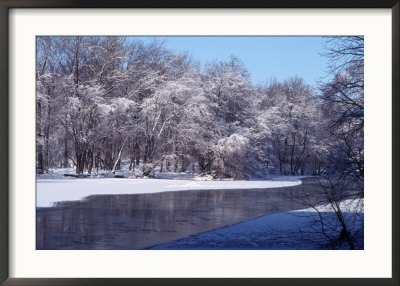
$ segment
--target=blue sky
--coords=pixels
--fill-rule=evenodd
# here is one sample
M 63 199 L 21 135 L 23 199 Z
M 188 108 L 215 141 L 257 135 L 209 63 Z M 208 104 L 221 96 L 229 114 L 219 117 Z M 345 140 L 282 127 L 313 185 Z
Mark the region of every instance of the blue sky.
M 165 41 L 165 46 L 169 49 L 176 51 L 183 52 L 187 51 L 191 55 L 194 60 L 198 61 L 202 64 L 215 60 L 220 61 L 224 61 L 229 59 L 230 55 L 234 55 L 243 61 L 249 72 L 253 83 L 262 83 L 268 80 L 275 78 L 280 81 L 284 80 L 290 77 L 297 76 L 303 78 L 306 83 L 315 86 L 318 80 L 325 75 L 326 65 L 326 59 L 319 54 L 323 51 L 323 47 L 326 39 L 319 37 L 279 37 L 275 36 L 261 37 L 256 37 L 248 36 L 244 37 L 232 36 L 203 37 L 175 36 L 173 37 L 156 37 L 157 38 Z M 131 39 L 140 39 L 145 42 L 153 41 L 155 37 L 133 37 Z

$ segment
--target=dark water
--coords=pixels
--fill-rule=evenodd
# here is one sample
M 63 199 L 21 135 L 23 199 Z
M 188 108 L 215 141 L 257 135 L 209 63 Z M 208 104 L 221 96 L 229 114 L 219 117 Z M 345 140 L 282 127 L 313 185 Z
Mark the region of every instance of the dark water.
M 91 196 L 82 201 L 68 202 L 62 202 L 51 208 L 37 209 L 36 216 L 37 222 L 36 249 L 143 249 L 151 246 L 176 240 L 194 234 L 251 219 L 263 215 L 288 210 L 298 209 L 304 207 L 300 202 L 287 199 L 287 195 L 298 187 L 285 188 L 238 190 L 197 190 L 148 194 Z

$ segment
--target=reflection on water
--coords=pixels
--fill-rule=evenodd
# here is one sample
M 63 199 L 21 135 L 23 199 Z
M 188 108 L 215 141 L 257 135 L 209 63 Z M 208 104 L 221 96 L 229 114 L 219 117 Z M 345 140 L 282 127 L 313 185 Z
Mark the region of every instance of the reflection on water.
M 278 188 L 262 190 L 199 190 L 146 194 L 124 195 L 111 195 L 91 196 L 82 201 L 58 203 L 54 208 L 37 209 L 37 232 L 36 249 L 142 249 L 154 245 L 179 239 L 187 236 L 243 221 L 267 214 L 302 207 L 298 202 L 285 199 L 284 195 L 294 188 Z

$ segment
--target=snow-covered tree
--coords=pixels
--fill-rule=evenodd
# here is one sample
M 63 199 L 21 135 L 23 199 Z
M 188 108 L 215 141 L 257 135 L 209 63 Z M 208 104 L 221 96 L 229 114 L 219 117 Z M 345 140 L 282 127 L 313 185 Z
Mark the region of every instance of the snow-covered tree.
M 260 159 L 270 168 L 278 170 L 280 174 L 303 174 L 307 171 L 308 161 L 311 155 L 315 153 L 317 147 L 315 138 L 321 125 L 321 114 L 318 107 L 318 100 L 310 86 L 303 83 L 301 79 L 297 78 L 293 78 L 281 83 L 274 82 L 261 93 L 258 102 L 257 123 L 252 129 L 254 136 L 254 145 L 258 146 Z
M 208 64 L 202 67 L 191 59 L 190 55 L 165 49 L 164 43 L 156 40 L 147 44 L 124 37 L 77 37 L 38 37 L 36 70 L 37 90 L 36 104 L 37 138 L 36 160 L 38 172 L 46 172 L 53 167 L 74 167 L 77 173 L 90 173 L 102 170 L 114 173 L 122 167 L 122 162 L 128 161 L 130 170 L 140 170 L 149 175 L 164 171 L 179 172 L 192 171 L 217 177 L 248 178 L 273 173 L 297 175 L 308 173 L 318 175 L 328 172 L 336 164 L 363 176 L 363 81 L 362 38 L 341 38 L 327 52 L 332 61 L 332 80 L 321 86 L 322 95 L 298 78 L 291 78 L 282 82 L 275 81 L 263 87 L 251 83 L 250 76 L 243 63 L 233 55 L 228 61 Z

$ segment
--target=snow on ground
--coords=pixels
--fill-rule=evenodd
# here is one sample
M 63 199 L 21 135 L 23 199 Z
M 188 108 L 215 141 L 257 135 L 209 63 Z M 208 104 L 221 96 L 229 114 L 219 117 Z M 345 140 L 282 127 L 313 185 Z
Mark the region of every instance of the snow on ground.
M 343 212 L 350 213 L 356 213 L 363 212 L 364 208 L 364 200 L 362 199 L 346 199 L 348 200 L 344 200 L 339 203 L 340 210 Z M 316 207 L 316 209 L 320 212 L 334 212 L 333 208 L 331 204 L 324 204 L 326 205 L 321 205 Z M 309 208 L 305 209 L 295 210 L 295 212 L 316 212 L 316 210 L 312 208 Z
M 301 180 L 297 177 L 286 178 L 288 177 L 274 178 L 271 180 L 249 181 L 237 181 L 227 180 L 215 181 L 164 179 L 148 179 L 126 178 L 82 178 L 64 177 L 58 173 L 42 175 L 37 177 L 37 196 L 36 207 L 51 207 L 55 202 L 80 200 L 88 196 L 93 195 L 132 194 L 190 190 L 223 189 L 258 189 L 282 187 L 287 187 L 301 184 Z
M 167 249 L 204 249 L 243 249 L 296 250 L 328 249 L 331 247 L 326 238 L 320 231 L 320 225 L 314 223 L 319 220 L 318 214 L 313 208 L 294 211 L 290 211 L 267 215 L 244 222 L 194 235 L 172 242 L 151 247 L 149 248 L 158 250 Z M 363 223 L 364 219 L 363 208 L 363 199 L 359 200 L 346 200 L 341 203 L 342 210 L 351 232 L 357 236 L 357 240 L 356 249 L 363 249 Z M 321 213 L 325 221 L 330 220 L 335 223 L 335 214 L 329 204 L 316 207 Z M 337 241 L 336 249 L 348 249 L 346 243 L 342 241 Z M 329 234 L 334 237 L 340 233 L 340 228 L 339 226 Z

